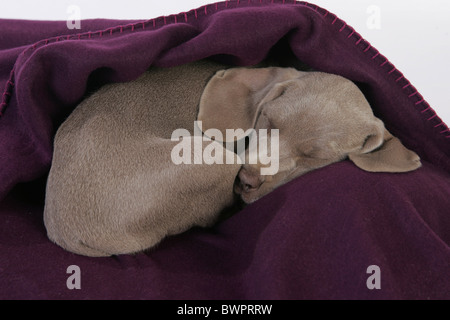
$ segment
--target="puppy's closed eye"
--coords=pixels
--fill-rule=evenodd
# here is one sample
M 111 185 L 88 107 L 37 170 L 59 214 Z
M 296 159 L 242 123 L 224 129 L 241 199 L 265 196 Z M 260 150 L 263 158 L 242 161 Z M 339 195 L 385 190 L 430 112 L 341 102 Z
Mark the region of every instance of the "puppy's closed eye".
M 282 86 L 278 92 L 276 94 L 273 99 L 274 100 L 278 99 L 284 95 L 285 95 L 288 89 L 287 87 L 283 86 Z
M 282 96 L 286 93 L 288 88 L 287 87 L 284 83 L 281 83 L 277 84 L 273 87 L 262 101 L 261 104 L 263 104 L 266 102 L 273 101 L 280 98 Z
M 313 151 L 307 152 L 301 151 L 300 153 L 300 157 L 304 159 L 313 159 L 315 158 L 312 152 Z

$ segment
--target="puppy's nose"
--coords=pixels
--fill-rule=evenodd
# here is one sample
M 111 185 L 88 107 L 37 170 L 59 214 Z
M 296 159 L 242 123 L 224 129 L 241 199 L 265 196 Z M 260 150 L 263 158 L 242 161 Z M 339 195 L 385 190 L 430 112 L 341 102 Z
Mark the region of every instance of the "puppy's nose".
M 263 182 L 260 175 L 258 174 L 253 174 L 248 170 L 244 168 L 242 168 L 239 173 L 238 176 L 240 181 L 239 183 L 240 187 L 243 192 L 248 192 L 253 191 L 258 189 Z

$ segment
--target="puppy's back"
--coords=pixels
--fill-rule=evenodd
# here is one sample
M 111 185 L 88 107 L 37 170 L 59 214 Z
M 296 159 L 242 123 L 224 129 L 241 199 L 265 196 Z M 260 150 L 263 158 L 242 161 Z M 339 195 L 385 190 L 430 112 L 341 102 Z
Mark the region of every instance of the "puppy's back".
M 171 160 L 171 151 L 175 144 L 170 138 L 174 129 L 185 128 L 192 133 L 198 105 L 203 89 L 209 79 L 222 65 L 203 61 L 172 68 L 152 68 L 138 79 L 132 82 L 106 85 L 83 101 L 60 127 L 55 137 L 53 161 L 48 180 L 44 220 L 49 238 L 68 250 L 85 255 L 97 256 L 135 252 L 154 245 L 167 235 L 181 232 L 194 225 L 207 225 L 214 221 L 219 210 L 232 202 L 233 181 L 240 167 L 236 165 L 215 165 L 211 166 L 187 165 L 176 166 Z

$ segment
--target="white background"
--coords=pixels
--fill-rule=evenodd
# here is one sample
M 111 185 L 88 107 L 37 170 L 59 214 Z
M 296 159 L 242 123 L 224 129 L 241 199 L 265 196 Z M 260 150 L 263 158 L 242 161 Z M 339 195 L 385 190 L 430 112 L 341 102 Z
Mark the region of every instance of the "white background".
M 418 90 L 446 124 L 450 125 L 450 61 L 450 1 L 446 0 L 368 0 L 311 0 L 310 2 L 318 5 L 337 15 L 351 26 L 392 62 Z M 148 19 L 164 15 L 174 14 L 196 8 L 206 4 L 216 2 L 212 0 L 102 0 L 0 0 L 0 18 L 44 20 L 67 20 L 71 14 L 68 10 L 69 6 L 75 5 L 80 8 L 81 19 L 103 18 L 124 19 Z M 374 29 L 373 21 L 374 13 L 371 9 L 375 6 L 380 12 Z

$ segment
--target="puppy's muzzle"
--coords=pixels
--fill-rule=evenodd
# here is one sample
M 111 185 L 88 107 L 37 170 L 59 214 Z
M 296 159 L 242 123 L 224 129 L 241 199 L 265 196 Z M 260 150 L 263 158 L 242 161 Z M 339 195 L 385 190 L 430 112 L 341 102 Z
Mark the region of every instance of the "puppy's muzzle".
M 258 170 L 246 167 L 242 167 L 238 174 L 238 178 L 235 184 L 235 192 L 238 194 L 247 193 L 258 190 L 261 185 L 264 181 L 263 177 L 259 174 Z

